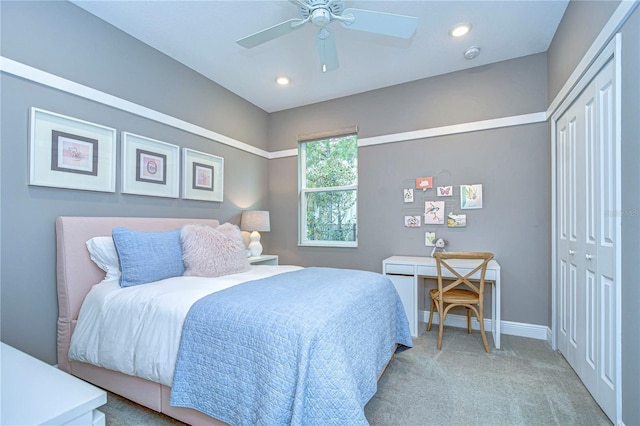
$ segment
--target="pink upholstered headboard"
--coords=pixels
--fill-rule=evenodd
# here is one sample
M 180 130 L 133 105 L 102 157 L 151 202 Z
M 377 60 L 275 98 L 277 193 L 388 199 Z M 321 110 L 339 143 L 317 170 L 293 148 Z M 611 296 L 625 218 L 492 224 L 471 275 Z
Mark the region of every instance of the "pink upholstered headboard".
M 57 328 L 57 351 L 59 368 L 69 372 L 69 362 L 67 357 L 71 334 L 75 325 L 82 302 L 92 286 L 100 282 L 105 274 L 91 260 L 86 245 L 86 241 L 95 236 L 110 236 L 113 228 L 121 226 L 126 228 L 144 231 L 160 231 L 176 229 L 190 223 L 196 223 L 217 226 L 220 221 L 213 219 L 174 218 L 141 218 L 119 217 L 58 217 L 56 221 L 57 267 L 57 290 L 59 310 Z

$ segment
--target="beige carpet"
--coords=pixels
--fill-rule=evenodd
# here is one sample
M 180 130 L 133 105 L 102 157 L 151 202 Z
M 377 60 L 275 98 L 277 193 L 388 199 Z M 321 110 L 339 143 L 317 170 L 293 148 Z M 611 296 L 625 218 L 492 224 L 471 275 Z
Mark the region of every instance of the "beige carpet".
M 611 425 L 609 421 L 561 355 L 552 350 L 545 341 L 502 335 L 502 349 L 488 354 L 484 352 L 478 332 L 468 336 L 465 330 L 446 327 L 442 351 L 436 350 L 437 330 L 423 334 L 414 341 L 414 348 L 398 354 L 379 382 L 378 391 L 365 408 L 366 417 L 372 425 L 564 425 Z M 107 404 L 100 409 L 106 414 L 106 424 L 110 426 L 180 424 L 171 419 L 136 405 L 110 393 Z

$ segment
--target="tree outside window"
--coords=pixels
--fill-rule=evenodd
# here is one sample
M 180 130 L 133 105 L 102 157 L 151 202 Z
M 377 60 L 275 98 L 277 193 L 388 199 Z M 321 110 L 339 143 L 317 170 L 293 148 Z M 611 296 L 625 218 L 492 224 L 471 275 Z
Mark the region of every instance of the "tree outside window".
M 301 142 L 299 148 L 300 184 L 300 226 L 299 241 L 301 245 L 336 246 L 357 247 L 357 134 L 343 136 L 311 141 Z

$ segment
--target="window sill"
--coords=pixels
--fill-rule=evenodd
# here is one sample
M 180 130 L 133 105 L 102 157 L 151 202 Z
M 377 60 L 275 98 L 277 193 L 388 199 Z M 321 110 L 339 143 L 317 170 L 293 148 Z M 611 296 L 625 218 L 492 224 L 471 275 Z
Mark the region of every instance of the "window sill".
M 356 241 L 342 242 L 344 241 L 306 241 L 298 243 L 298 247 L 325 247 L 348 248 L 358 248 L 358 242 Z

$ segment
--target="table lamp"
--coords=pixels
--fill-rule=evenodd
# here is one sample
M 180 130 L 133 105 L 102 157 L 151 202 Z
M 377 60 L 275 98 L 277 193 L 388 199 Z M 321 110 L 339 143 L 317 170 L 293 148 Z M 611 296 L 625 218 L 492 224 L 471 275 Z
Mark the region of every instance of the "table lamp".
M 269 212 L 256 210 L 257 211 L 243 211 L 241 218 L 241 230 L 251 232 L 250 237 L 249 249 L 251 257 L 261 256 L 263 248 L 260 242 L 260 236 L 259 232 L 266 232 L 270 231 L 270 223 Z

